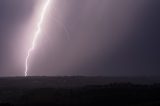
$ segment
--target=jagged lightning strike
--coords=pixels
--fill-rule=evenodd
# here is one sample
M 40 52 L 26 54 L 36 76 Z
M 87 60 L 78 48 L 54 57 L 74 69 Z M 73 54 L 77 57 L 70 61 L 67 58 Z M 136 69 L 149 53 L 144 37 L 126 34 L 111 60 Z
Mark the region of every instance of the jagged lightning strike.
M 28 65 L 29 59 L 31 55 L 31 53 L 35 48 L 36 43 L 41 31 L 41 27 L 43 23 L 45 16 L 46 13 L 49 6 L 51 2 L 51 0 L 46 0 L 46 2 L 42 10 L 41 14 L 40 19 L 37 25 L 37 30 L 35 34 L 33 39 L 31 48 L 29 48 L 25 63 L 25 76 L 28 76 Z

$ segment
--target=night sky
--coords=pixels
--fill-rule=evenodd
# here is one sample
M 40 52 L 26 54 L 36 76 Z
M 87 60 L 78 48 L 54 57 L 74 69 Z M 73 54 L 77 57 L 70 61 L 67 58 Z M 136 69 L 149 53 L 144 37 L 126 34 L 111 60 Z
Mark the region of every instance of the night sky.
M 42 28 L 43 30 L 38 40 L 35 51 L 32 54 L 29 64 L 29 75 L 34 76 L 40 75 L 41 76 L 63 76 L 65 75 L 70 76 L 74 75 L 115 76 L 147 76 L 160 75 L 160 0 L 56 0 L 51 5 Z M 0 0 L 0 76 L 24 76 L 25 64 L 25 60 L 29 46 L 30 48 L 36 27 L 41 7 L 44 3 L 44 0 Z

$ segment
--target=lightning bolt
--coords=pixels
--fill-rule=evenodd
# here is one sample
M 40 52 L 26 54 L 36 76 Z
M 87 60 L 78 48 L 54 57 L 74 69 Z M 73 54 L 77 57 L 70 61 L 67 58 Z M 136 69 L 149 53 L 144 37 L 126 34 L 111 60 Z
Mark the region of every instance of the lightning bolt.
M 25 62 L 25 76 L 28 76 L 28 69 L 29 59 L 31 56 L 31 54 L 35 48 L 36 43 L 38 38 L 40 35 L 41 31 L 41 27 L 43 23 L 45 16 L 46 13 L 50 3 L 51 3 L 51 0 L 46 0 L 46 2 L 42 10 L 41 14 L 40 19 L 37 25 L 37 30 L 35 34 L 32 42 L 32 46 L 29 48 L 27 56 Z

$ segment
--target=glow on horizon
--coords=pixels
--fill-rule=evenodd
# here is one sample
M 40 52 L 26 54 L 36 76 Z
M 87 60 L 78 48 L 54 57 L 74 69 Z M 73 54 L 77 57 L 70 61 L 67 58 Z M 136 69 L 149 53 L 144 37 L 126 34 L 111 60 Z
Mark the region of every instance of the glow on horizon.
M 25 62 L 25 77 L 28 76 L 28 70 L 29 58 L 31 57 L 31 53 L 35 48 L 36 43 L 38 38 L 40 35 L 41 31 L 41 27 L 43 23 L 46 13 L 50 3 L 51 3 L 51 0 L 46 0 L 46 2 L 42 10 L 41 14 L 40 19 L 37 25 L 37 31 L 35 33 L 32 43 L 32 45 L 28 50 L 27 56 Z

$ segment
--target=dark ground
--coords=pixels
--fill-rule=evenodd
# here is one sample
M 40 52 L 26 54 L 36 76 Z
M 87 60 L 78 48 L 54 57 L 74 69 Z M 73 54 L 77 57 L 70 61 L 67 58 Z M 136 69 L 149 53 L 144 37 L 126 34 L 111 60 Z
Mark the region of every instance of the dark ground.
M 21 77 L 12 77 L 8 78 L 0 78 L 0 106 L 6 106 L 10 105 L 17 106 L 25 106 L 23 105 L 29 106 L 31 105 L 36 106 L 41 105 L 46 106 L 50 105 L 59 106 L 65 105 L 66 106 L 75 106 L 92 105 L 103 106 L 101 105 L 114 106 L 160 106 L 160 78 L 158 77 L 129 77 L 131 78 L 123 77 L 25 77 L 27 78 Z

